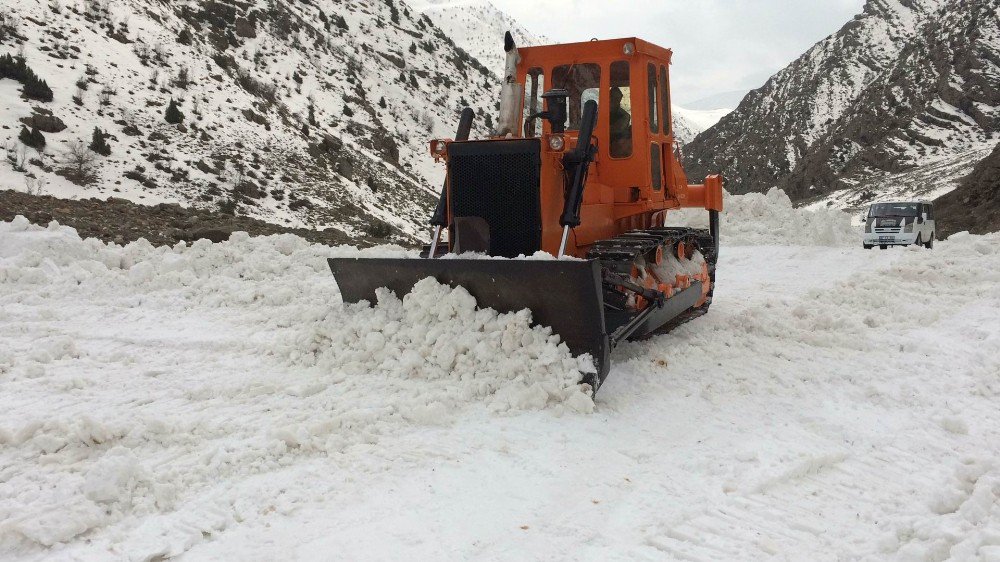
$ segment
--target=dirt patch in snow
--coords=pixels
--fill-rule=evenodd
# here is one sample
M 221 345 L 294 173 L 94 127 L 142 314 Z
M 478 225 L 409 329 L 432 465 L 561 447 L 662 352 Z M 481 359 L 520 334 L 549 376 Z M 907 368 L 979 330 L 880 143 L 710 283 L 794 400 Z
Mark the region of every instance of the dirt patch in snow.
M 253 218 L 182 206 L 175 204 L 142 205 L 120 198 L 70 200 L 45 195 L 37 196 L 11 190 L 0 190 L 0 221 L 12 221 L 16 215 L 23 215 L 32 223 L 45 225 L 53 220 L 76 229 L 82 238 L 93 238 L 122 245 L 143 238 L 155 245 L 172 245 L 182 241 L 192 241 L 203 238 L 218 241 L 228 239 L 233 232 L 241 231 L 257 236 L 292 233 L 312 242 L 329 245 L 352 244 L 364 247 L 386 243 L 384 239 L 368 237 L 352 237 L 337 229 L 317 230 L 285 227 Z

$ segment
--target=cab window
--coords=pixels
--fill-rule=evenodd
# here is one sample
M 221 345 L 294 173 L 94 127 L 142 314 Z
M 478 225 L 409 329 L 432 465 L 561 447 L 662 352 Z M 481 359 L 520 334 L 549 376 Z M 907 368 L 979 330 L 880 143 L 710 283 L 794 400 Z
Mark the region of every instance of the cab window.
M 598 64 L 587 63 L 564 65 L 555 67 L 552 72 L 552 88 L 566 89 L 569 93 L 566 130 L 579 130 L 582 116 L 582 110 L 585 103 L 592 100 L 599 103 L 599 93 L 601 73 L 601 69 Z
M 609 141 L 611 158 L 626 158 L 632 156 L 632 115 L 630 77 L 630 64 L 626 61 L 616 61 L 611 64 L 610 69 L 609 113 L 610 121 L 610 130 Z
M 657 70 L 655 64 L 647 64 L 648 75 L 647 79 L 648 91 L 649 120 L 651 133 L 659 133 L 659 107 L 660 103 Z
M 672 133 L 672 113 L 670 103 L 670 97 L 668 83 L 668 75 L 666 67 L 662 65 L 660 67 L 660 92 L 661 98 L 663 131 L 664 135 Z
M 662 170 L 660 145 L 652 142 L 650 150 L 651 173 L 652 187 L 654 191 L 660 191 L 662 188 Z
M 525 133 L 525 137 L 539 137 L 542 133 L 542 118 L 529 119 L 529 116 L 542 112 L 544 108 L 542 96 L 545 90 L 544 83 L 544 75 L 542 69 L 537 67 L 527 70 L 524 105 Z

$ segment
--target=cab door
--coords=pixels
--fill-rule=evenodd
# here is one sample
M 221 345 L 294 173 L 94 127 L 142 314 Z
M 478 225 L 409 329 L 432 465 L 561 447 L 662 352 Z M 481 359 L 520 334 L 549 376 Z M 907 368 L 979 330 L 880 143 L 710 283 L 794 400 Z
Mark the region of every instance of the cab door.
M 649 61 L 646 66 L 646 87 L 650 144 L 648 148 L 650 169 L 651 187 L 650 200 L 657 205 L 665 200 L 665 188 L 668 184 L 667 180 L 669 172 L 667 164 L 670 160 L 666 151 L 670 150 L 668 139 L 670 127 L 665 119 L 669 119 L 669 111 L 663 107 L 663 86 L 660 76 L 660 64 L 656 61 Z

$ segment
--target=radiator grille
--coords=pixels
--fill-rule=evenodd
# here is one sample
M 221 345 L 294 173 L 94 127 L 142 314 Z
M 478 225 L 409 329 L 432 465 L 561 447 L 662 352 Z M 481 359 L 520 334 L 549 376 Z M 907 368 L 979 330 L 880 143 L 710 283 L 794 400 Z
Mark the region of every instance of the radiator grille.
M 480 217 L 488 223 L 490 231 L 490 256 L 515 257 L 522 254 L 529 255 L 541 249 L 540 168 L 540 143 L 536 138 L 504 141 L 455 142 L 449 145 L 450 208 L 452 217 Z

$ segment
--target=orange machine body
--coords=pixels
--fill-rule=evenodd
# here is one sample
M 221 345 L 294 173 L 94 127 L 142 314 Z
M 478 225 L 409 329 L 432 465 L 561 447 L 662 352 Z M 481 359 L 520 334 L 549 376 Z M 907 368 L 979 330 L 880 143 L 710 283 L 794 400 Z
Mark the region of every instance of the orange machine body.
M 554 254 L 558 251 L 562 233 L 559 219 L 563 209 L 565 183 L 562 156 L 577 145 L 578 132 L 572 125 L 584 101 L 594 99 L 598 104 L 598 116 L 593 139 L 597 149 L 585 186 L 580 225 L 574 228 L 568 240 L 566 254 L 584 258 L 590 245 L 599 240 L 611 238 L 631 230 L 664 226 L 668 210 L 689 207 L 718 211 L 722 210 L 722 177 L 717 175 L 707 177 L 702 184 L 689 184 L 675 150 L 670 103 L 669 73 L 672 51 L 636 38 L 617 39 L 521 48 L 516 80 L 524 89 L 521 106 L 521 128 L 512 138 L 539 137 L 542 145 L 540 185 L 542 220 L 542 250 Z M 545 119 L 532 119 L 533 126 L 524 126 L 530 113 L 542 110 L 540 94 L 549 88 L 568 88 L 570 92 L 568 125 L 562 135 L 564 143 L 550 143 L 552 125 Z M 623 94 L 617 122 L 612 124 L 612 88 Z M 622 131 L 621 110 L 629 114 L 630 131 Z

